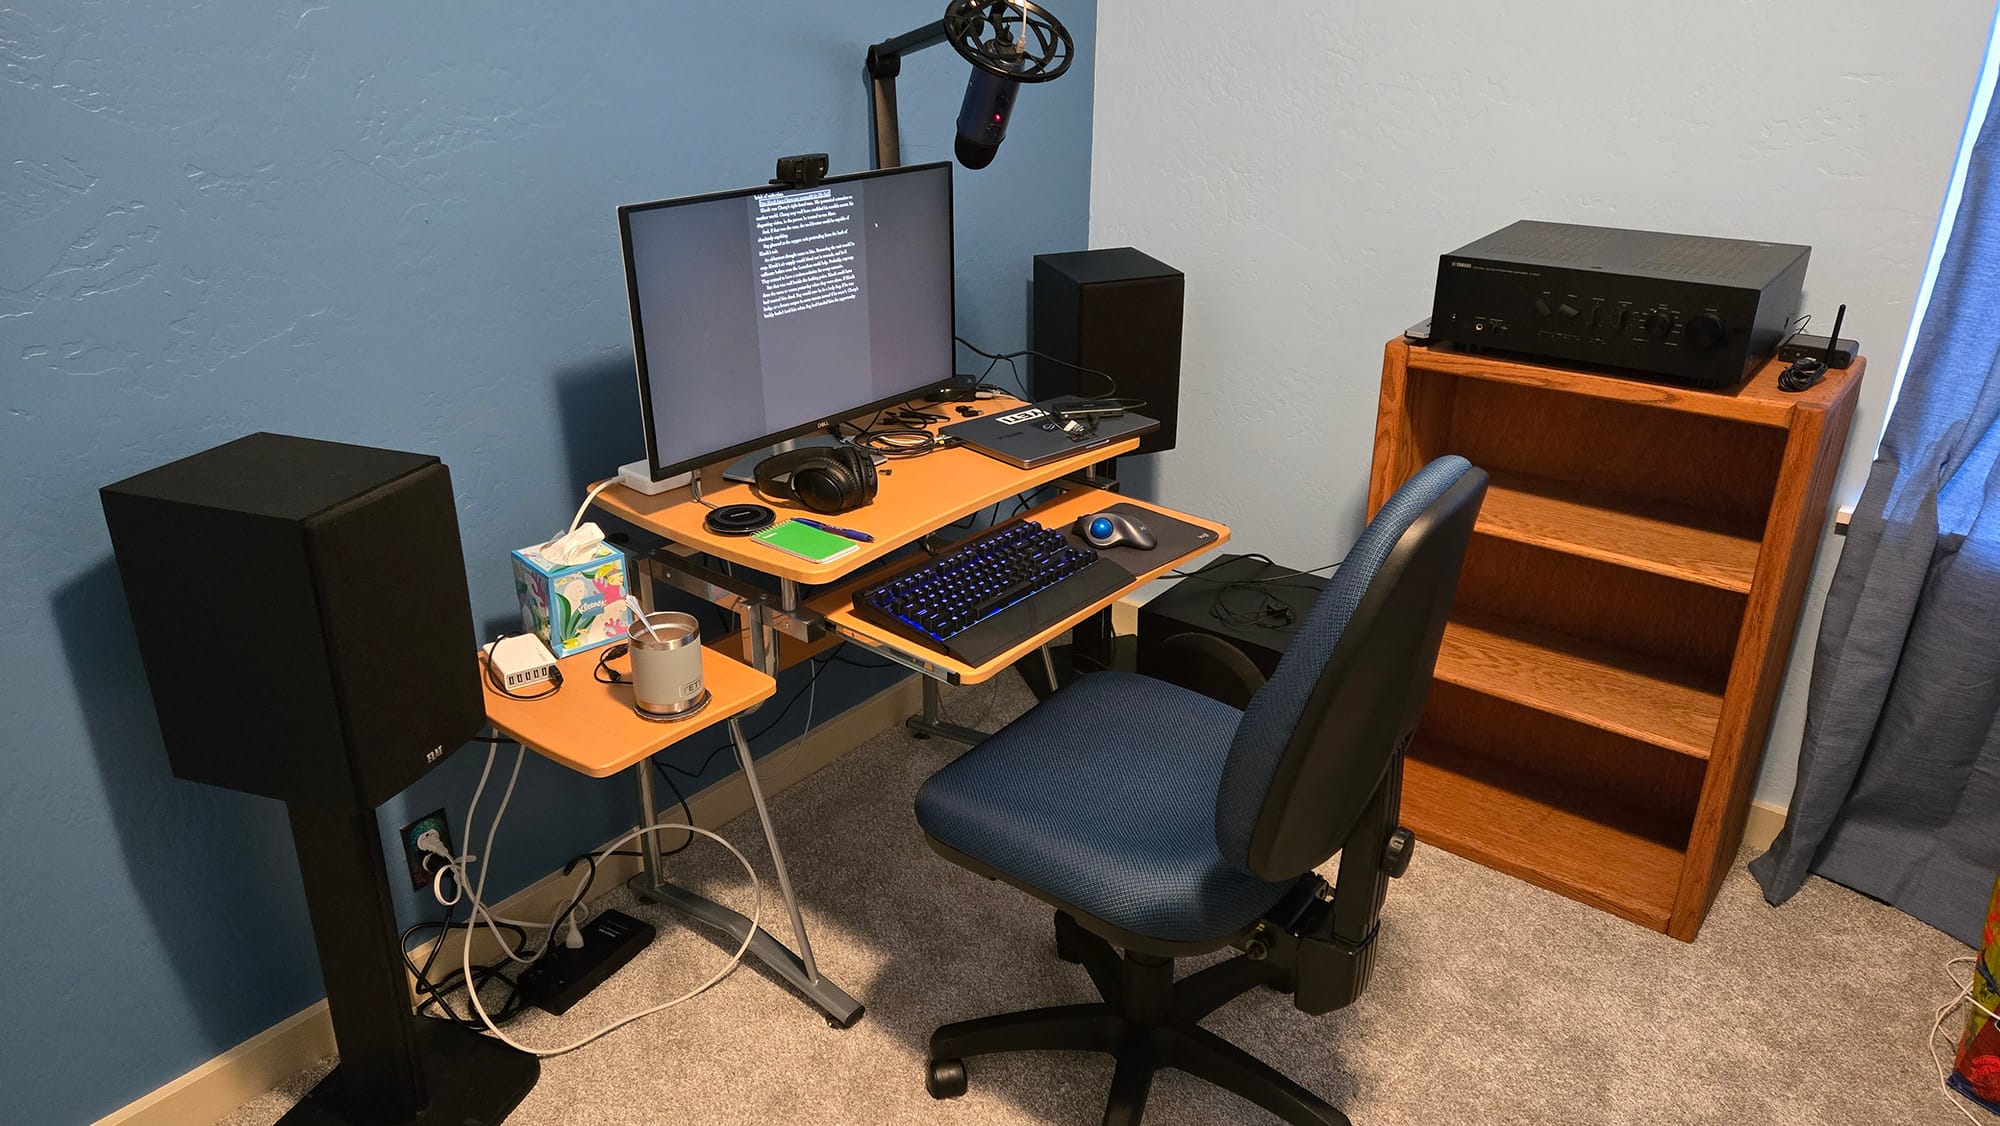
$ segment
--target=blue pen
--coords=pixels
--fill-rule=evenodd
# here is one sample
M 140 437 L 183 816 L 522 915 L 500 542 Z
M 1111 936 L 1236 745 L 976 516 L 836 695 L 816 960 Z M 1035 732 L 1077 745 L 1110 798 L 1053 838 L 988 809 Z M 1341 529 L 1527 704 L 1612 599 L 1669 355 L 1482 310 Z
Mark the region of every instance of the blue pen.
M 794 521 L 803 525 L 860 542 L 869 543 L 875 542 L 873 537 L 866 533 L 855 530 L 835 526 L 811 519 L 794 517 Z

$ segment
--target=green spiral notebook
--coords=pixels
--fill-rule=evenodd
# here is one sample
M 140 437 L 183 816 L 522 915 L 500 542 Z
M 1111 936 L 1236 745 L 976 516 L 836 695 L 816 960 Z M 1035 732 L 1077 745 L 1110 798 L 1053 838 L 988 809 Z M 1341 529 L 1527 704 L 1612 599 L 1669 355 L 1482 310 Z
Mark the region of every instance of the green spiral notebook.
M 804 525 L 792 520 L 785 520 L 756 533 L 751 538 L 760 543 L 816 563 L 828 562 L 857 551 L 861 545 L 856 541 Z

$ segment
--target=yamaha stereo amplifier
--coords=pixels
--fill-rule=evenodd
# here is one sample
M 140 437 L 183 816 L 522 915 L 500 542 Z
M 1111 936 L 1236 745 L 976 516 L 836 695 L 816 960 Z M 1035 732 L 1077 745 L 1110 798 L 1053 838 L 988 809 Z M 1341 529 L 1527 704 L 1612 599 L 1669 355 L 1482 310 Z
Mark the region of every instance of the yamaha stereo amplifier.
M 1726 387 L 1742 382 L 1775 353 L 1798 309 L 1810 248 L 1804 246 L 1523 220 L 1440 257 L 1430 342 L 1610 368 L 1703 387 Z

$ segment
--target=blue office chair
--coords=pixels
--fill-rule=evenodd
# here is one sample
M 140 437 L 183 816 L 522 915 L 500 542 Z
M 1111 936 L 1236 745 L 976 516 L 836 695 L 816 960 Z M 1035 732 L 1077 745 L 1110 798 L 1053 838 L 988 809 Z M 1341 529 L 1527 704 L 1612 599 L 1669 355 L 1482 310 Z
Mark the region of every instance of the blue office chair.
M 1235 1092 L 1293 1124 L 1348 1124 L 1342 1112 L 1198 1023 L 1221 1005 L 1261 984 L 1291 993 L 1297 1009 L 1321 1015 L 1354 1001 L 1369 977 L 1386 881 L 1404 871 L 1414 839 L 1397 824 L 1404 749 L 1418 724 L 1458 576 L 1488 478 L 1460 457 L 1444 457 L 1419 470 L 1377 513 L 1306 617 L 1278 667 L 1242 710 L 1166 681 L 1120 672 L 1088 674 L 934 774 L 916 796 L 917 818 L 937 853 L 976 873 L 1006 881 L 1055 906 L 1056 952 L 1085 968 L 1104 1000 L 962 1021 L 932 1035 L 926 1085 L 937 1099 L 964 1093 L 966 1056 L 1021 1050 L 1092 1051 L 1116 1058 L 1104 1123 L 1138 1124 L 1155 1070 L 1173 1067 Z M 1173 960 L 1226 948 L 1244 953 L 1175 982 Z M 1313 873 L 1338 851 L 1341 857 L 1334 885 Z

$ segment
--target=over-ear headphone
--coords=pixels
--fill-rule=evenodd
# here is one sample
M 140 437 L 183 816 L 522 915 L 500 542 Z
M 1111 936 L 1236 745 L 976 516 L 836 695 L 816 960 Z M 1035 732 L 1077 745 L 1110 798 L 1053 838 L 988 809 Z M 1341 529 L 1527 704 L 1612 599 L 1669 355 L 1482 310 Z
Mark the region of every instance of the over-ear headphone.
M 815 513 L 834 514 L 860 508 L 875 499 L 878 483 L 873 459 L 865 452 L 846 445 L 830 447 L 816 447 L 782 453 L 763 459 L 754 467 L 755 490 L 775 500 L 794 501 Z

